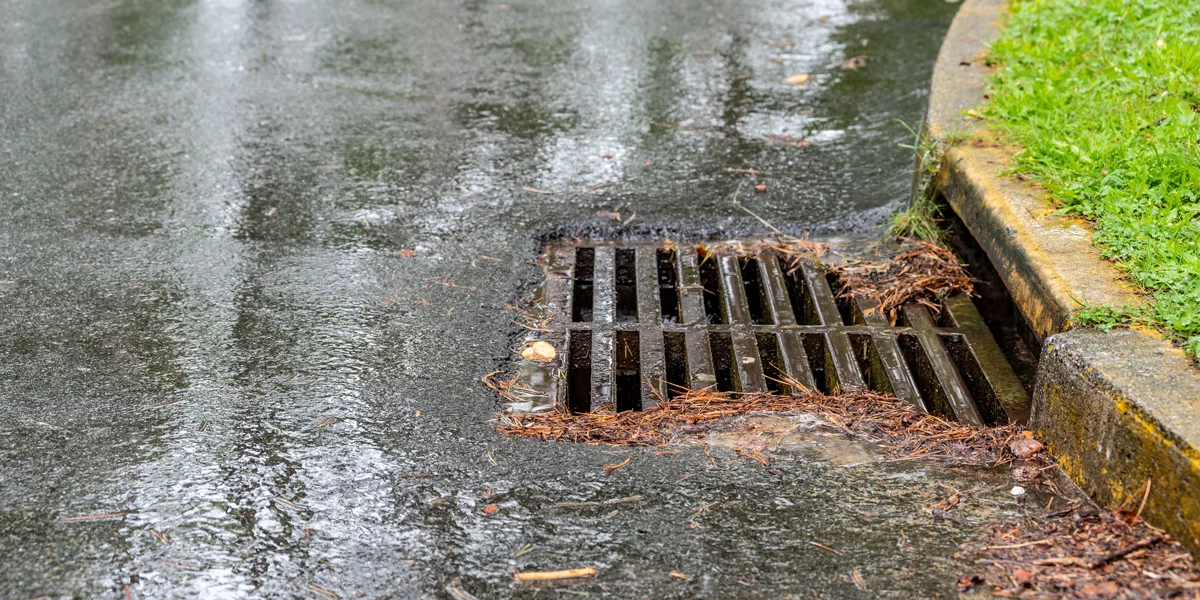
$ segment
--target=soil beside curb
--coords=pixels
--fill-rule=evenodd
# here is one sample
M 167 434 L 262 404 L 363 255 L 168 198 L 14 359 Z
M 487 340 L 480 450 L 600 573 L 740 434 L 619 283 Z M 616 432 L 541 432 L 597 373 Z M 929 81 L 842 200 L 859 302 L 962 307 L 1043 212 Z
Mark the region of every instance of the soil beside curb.
M 1033 401 L 1032 428 L 1043 438 L 1070 476 L 1103 503 L 1119 505 L 1151 479 L 1155 487 L 1144 512 L 1151 522 L 1165 528 L 1200 558 L 1200 413 L 1200 370 L 1174 345 L 1142 331 L 1067 331 L 1080 301 L 1120 306 L 1139 301 L 1137 295 L 1120 278 L 1119 272 L 1092 247 L 1090 228 L 1081 220 L 1057 215 L 1045 192 L 1014 177 L 1003 176 L 1009 163 L 1007 153 L 983 135 L 970 135 L 970 141 L 946 146 L 933 190 L 956 212 L 1000 274 L 1015 303 L 1039 341 L 1045 340 Z M 966 0 L 951 26 L 934 69 L 925 133 L 939 142 L 982 132 L 981 121 L 963 116 L 964 111 L 983 103 L 988 70 L 983 60 L 989 44 L 999 36 L 1008 5 L 1003 0 Z

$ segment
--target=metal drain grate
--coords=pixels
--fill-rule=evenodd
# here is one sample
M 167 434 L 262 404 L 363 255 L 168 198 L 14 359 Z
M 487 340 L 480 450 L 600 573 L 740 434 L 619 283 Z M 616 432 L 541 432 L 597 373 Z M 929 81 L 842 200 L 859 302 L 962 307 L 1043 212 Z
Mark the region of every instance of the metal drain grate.
M 642 410 L 682 388 L 707 388 L 736 392 L 788 391 L 782 373 L 810 388 L 830 392 L 836 389 L 865 388 L 891 393 L 922 409 L 976 425 L 1022 422 L 1028 417 L 1028 396 L 971 300 L 965 296 L 948 297 L 937 319 L 925 306 L 903 306 L 901 322 L 893 326 L 867 302 L 835 298 L 833 277 L 808 262 L 789 274 L 775 257 L 747 258 L 729 255 L 702 256 L 694 245 L 668 249 L 650 245 L 556 244 L 548 247 L 545 255 L 548 277 L 542 298 L 550 317 L 546 339 L 559 349 L 556 366 L 564 376 L 542 379 L 546 391 L 576 413 L 614 403 L 617 410 Z

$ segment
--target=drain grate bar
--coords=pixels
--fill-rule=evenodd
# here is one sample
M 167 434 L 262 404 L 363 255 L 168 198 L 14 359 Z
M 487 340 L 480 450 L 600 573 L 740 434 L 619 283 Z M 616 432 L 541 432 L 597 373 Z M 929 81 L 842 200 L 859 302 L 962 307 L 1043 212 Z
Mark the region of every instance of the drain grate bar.
M 920 410 L 929 412 L 918 391 L 917 384 L 908 368 L 895 336 L 875 332 L 872 336 L 874 353 L 867 358 L 871 368 L 866 371 L 871 388 L 890 393 L 911 403 Z M 891 327 L 886 317 L 879 309 L 879 305 L 876 301 L 868 299 L 858 299 L 856 303 L 855 322 L 882 330 Z
M 959 421 L 968 424 L 979 425 L 983 424 L 982 416 L 972 400 L 965 383 L 942 346 L 933 318 L 926 307 L 918 305 L 908 305 L 901 308 L 905 322 L 914 328 L 922 358 L 918 359 L 927 371 L 930 382 L 930 391 L 941 413 L 951 415 Z
M 959 295 L 947 298 L 942 305 L 951 326 L 963 334 L 943 334 L 942 340 L 967 383 L 974 397 L 984 399 L 976 403 L 984 413 L 985 421 L 990 423 L 1027 422 L 1029 415 L 1028 397 L 1023 387 L 1007 362 L 1002 351 L 973 302 L 968 297 Z M 1002 365 L 1007 368 L 986 368 L 982 365 Z
M 901 323 L 893 326 L 871 301 L 837 299 L 829 275 L 812 263 L 786 272 L 775 255 L 745 258 L 727 254 L 708 255 L 689 245 L 666 249 L 648 245 L 556 245 L 547 249 L 544 300 L 550 319 L 547 340 L 564 350 L 555 365 L 566 373 L 554 394 L 572 411 L 595 410 L 611 402 L 620 410 L 643 410 L 684 388 L 709 388 L 734 392 L 788 391 L 789 378 L 811 390 L 870 389 L 892 393 L 919 408 L 970 423 L 1002 423 L 1027 418 L 1029 400 L 969 297 L 948 298 L 939 324 L 924 306 L 904 306 Z
M 694 389 L 703 389 L 716 384 L 716 378 L 711 356 L 708 332 L 703 328 L 707 323 L 707 315 L 704 305 L 704 297 L 705 291 L 700 279 L 697 253 L 677 250 L 672 253 L 675 259 L 678 274 L 680 311 L 685 334 L 686 357 L 689 374 L 689 388 Z
M 826 379 L 822 387 L 823 391 L 832 392 L 837 389 L 865 389 L 867 386 L 857 365 L 857 359 L 849 339 L 845 333 L 840 331 L 825 331 L 823 341 Z M 802 263 L 799 268 L 804 280 L 804 288 L 808 293 L 808 303 L 811 322 L 823 325 L 842 324 L 843 319 L 832 291 L 823 273 L 810 263 Z
M 654 247 L 645 246 L 636 248 L 637 316 L 641 363 L 641 380 L 638 388 L 642 390 L 642 408 L 649 408 L 658 403 L 658 398 L 666 398 L 664 340 L 663 331 L 660 325 L 662 318 L 660 290 L 657 284 L 658 278 L 657 251 Z
M 738 259 L 734 256 L 722 255 L 716 258 L 720 280 L 721 306 L 725 321 L 731 325 L 730 333 L 731 357 L 732 362 L 731 371 L 736 377 L 732 390 L 750 393 L 767 391 L 756 340 L 754 333 L 746 328 L 752 321 Z

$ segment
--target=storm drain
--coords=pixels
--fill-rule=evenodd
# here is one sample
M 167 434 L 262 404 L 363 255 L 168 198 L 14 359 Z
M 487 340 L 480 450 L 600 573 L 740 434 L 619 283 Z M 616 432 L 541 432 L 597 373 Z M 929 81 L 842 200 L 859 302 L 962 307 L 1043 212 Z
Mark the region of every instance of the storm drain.
M 587 412 L 611 403 L 619 411 L 644 409 L 688 389 L 711 388 L 738 393 L 791 392 L 793 384 L 828 393 L 852 389 L 869 389 L 892 394 L 919 408 L 967 423 L 993 425 L 1027 420 L 1029 398 L 970 298 L 962 294 L 946 298 L 937 315 L 918 303 L 902 307 L 895 326 L 868 301 L 836 297 L 836 278 L 811 262 L 786 270 L 777 256 L 744 257 L 733 254 L 706 254 L 701 246 L 595 245 L 556 244 L 547 248 L 545 259 L 548 276 L 542 298 L 549 317 L 543 337 L 558 349 L 551 377 L 541 377 L 545 391 L 573 412 Z

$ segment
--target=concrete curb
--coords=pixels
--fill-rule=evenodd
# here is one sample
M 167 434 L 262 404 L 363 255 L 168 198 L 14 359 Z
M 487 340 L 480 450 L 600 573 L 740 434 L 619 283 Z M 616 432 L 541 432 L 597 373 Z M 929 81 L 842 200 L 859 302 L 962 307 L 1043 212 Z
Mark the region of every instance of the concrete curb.
M 1118 272 L 1092 248 L 1090 231 L 1084 221 L 1055 215 L 1046 193 L 1015 178 L 1000 176 L 1009 163 L 1007 153 L 984 137 L 974 136 L 972 141 L 947 147 L 934 188 L 940 191 L 990 257 L 1039 341 L 1070 327 L 1071 315 L 1081 301 L 1120 306 L 1138 301 L 1137 296 L 1120 281 Z M 937 141 L 963 134 L 983 134 L 980 120 L 962 117 L 963 111 L 984 104 L 985 83 L 991 71 L 983 62 L 989 43 L 998 38 L 1008 5 L 1003 0 L 967 0 L 951 25 L 934 69 L 925 133 Z
M 1200 559 L 1200 371 L 1180 349 L 1150 333 L 1133 330 L 1105 333 L 1083 330 L 1067 331 L 1080 301 L 1120 306 L 1140 300 L 1091 244 L 1091 230 L 1084 221 L 1056 215 L 1045 191 L 1012 177 L 1003 176 L 1009 161 L 1007 152 L 989 139 L 979 120 L 963 117 L 964 111 L 982 104 L 989 70 L 983 60 L 990 42 L 998 38 L 1008 9 L 1004 0 L 966 0 L 949 30 L 935 66 L 925 133 L 946 146 L 933 188 L 958 215 L 999 272 L 1016 305 L 1039 341 L 1045 340 L 1038 371 L 1030 425 L 1051 450 L 1070 477 L 1110 507 L 1139 494 L 1147 479 L 1153 480 L 1153 492 L 1143 514 L 1149 521 L 1168 530 Z M 944 142 L 965 137 L 970 141 L 949 144 Z
M 1143 514 L 1152 523 L 1167 530 L 1200 558 L 1200 374 L 1183 351 L 1144 333 L 1132 330 L 1113 331 L 1077 330 L 1051 337 L 1046 343 L 1038 373 L 1031 427 L 1046 441 L 1066 473 L 1103 504 L 1114 506 L 1130 500 L 1135 511 L 1147 479 L 1152 480 L 1152 492 Z

